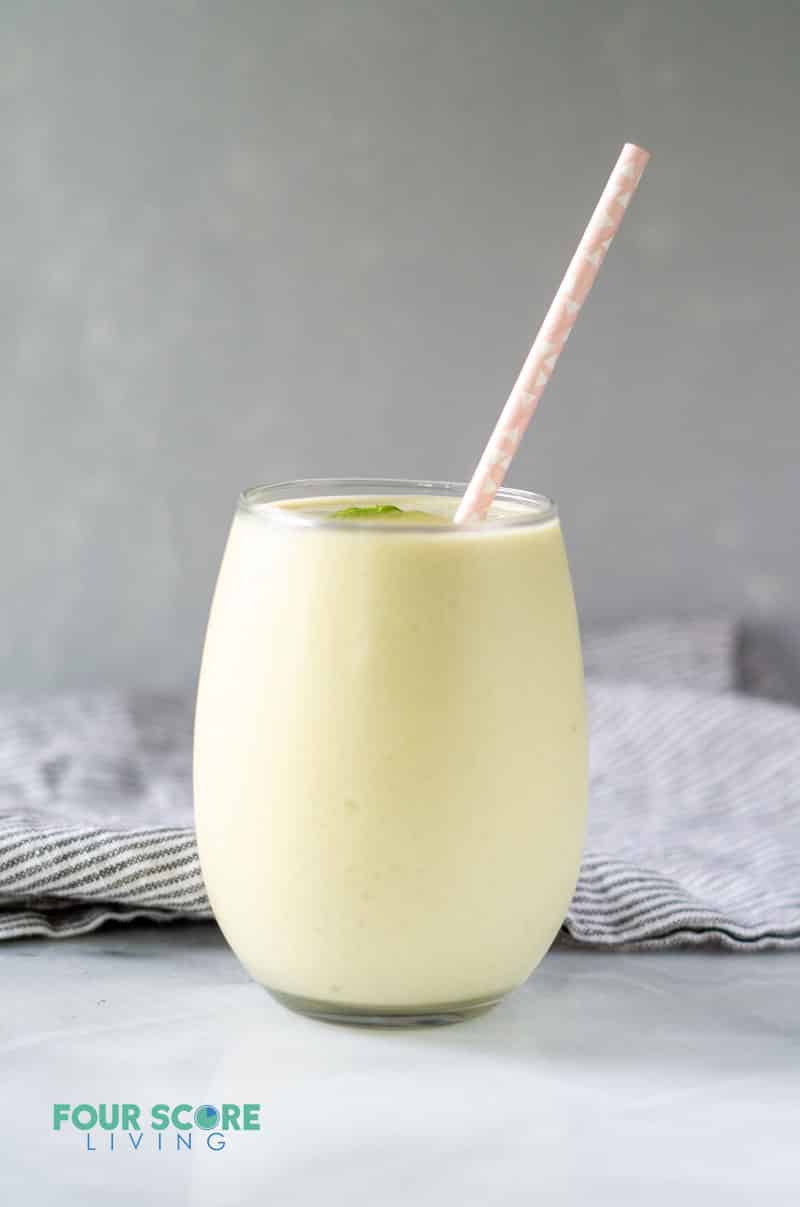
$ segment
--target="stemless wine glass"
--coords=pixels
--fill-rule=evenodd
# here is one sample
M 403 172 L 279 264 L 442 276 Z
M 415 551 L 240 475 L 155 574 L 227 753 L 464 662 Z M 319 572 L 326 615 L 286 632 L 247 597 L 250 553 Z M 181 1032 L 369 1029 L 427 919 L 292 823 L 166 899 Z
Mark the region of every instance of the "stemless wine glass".
M 555 504 L 540 495 L 504 489 L 485 522 L 462 525 L 389 524 L 326 518 L 323 510 L 367 500 L 453 512 L 465 487 L 448 483 L 354 479 L 301 481 L 246 490 L 239 500 L 213 601 L 200 676 L 195 735 L 195 809 L 200 859 L 212 907 L 225 936 L 248 971 L 286 1006 L 325 1019 L 391 1025 L 462 1019 L 489 1006 L 526 979 L 553 941 L 575 889 L 584 834 L 587 791 L 587 748 L 581 651 L 571 583 Z

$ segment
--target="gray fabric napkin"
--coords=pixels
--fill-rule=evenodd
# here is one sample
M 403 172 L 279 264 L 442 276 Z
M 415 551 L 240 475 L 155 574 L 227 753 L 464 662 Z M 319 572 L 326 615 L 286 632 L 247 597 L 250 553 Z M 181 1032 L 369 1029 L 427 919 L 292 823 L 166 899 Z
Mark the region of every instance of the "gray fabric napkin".
M 592 734 L 592 778 L 588 838 L 579 884 L 562 932 L 562 941 L 607 948 L 652 948 L 709 942 L 735 949 L 800 947 L 800 709 L 736 692 L 744 686 L 788 700 L 795 688 L 786 638 L 764 640 L 734 624 L 713 621 L 688 624 L 650 623 L 590 634 L 585 642 Z M 92 693 L 33 700 L 6 696 L 0 703 L 0 938 L 74 935 L 93 930 L 109 919 L 210 917 L 192 831 L 190 766 L 191 706 L 187 699 Z

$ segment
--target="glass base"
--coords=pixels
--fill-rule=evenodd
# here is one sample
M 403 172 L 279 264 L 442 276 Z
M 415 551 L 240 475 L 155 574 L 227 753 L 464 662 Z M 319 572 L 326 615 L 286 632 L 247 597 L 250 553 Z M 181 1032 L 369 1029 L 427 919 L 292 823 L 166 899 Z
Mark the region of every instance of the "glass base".
M 375 1027 L 395 1028 L 444 1025 L 463 1021 L 486 1012 L 504 997 L 503 993 L 489 997 L 459 1002 L 415 1007 L 411 1006 L 394 1008 L 375 1005 L 371 1006 L 324 1001 L 291 994 L 268 988 L 270 995 L 281 1004 L 294 1012 L 326 1022 Z

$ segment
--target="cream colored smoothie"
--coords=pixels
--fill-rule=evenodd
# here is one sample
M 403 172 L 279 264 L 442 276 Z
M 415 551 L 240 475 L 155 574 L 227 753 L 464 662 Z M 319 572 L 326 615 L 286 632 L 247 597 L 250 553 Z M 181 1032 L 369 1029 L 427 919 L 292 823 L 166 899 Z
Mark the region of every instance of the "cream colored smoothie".
M 459 488 L 353 483 L 307 483 L 246 491 L 233 522 L 211 612 L 200 679 L 195 736 L 196 823 L 202 867 L 212 907 L 230 944 L 251 974 L 287 1004 L 319 1015 L 385 1022 L 462 1016 L 497 999 L 525 979 L 548 949 L 567 910 L 578 872 L 585 823 L 587 756 L 581 657 L 574 603 L 559 522 L 552 504 L 538 496 L 502 490 L 484 523 L 453 525 Z

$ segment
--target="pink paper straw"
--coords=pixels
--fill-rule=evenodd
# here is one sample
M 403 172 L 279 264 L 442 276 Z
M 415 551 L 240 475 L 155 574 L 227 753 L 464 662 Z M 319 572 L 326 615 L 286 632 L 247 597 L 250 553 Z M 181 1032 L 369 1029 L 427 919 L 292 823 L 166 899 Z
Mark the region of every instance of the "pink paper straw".
M 633 144 L 625 144 L 519 375 L 454 517 L 456 523 L 485 517 L 505 475 L 584 302 L 650 157 L 649 152 Z

